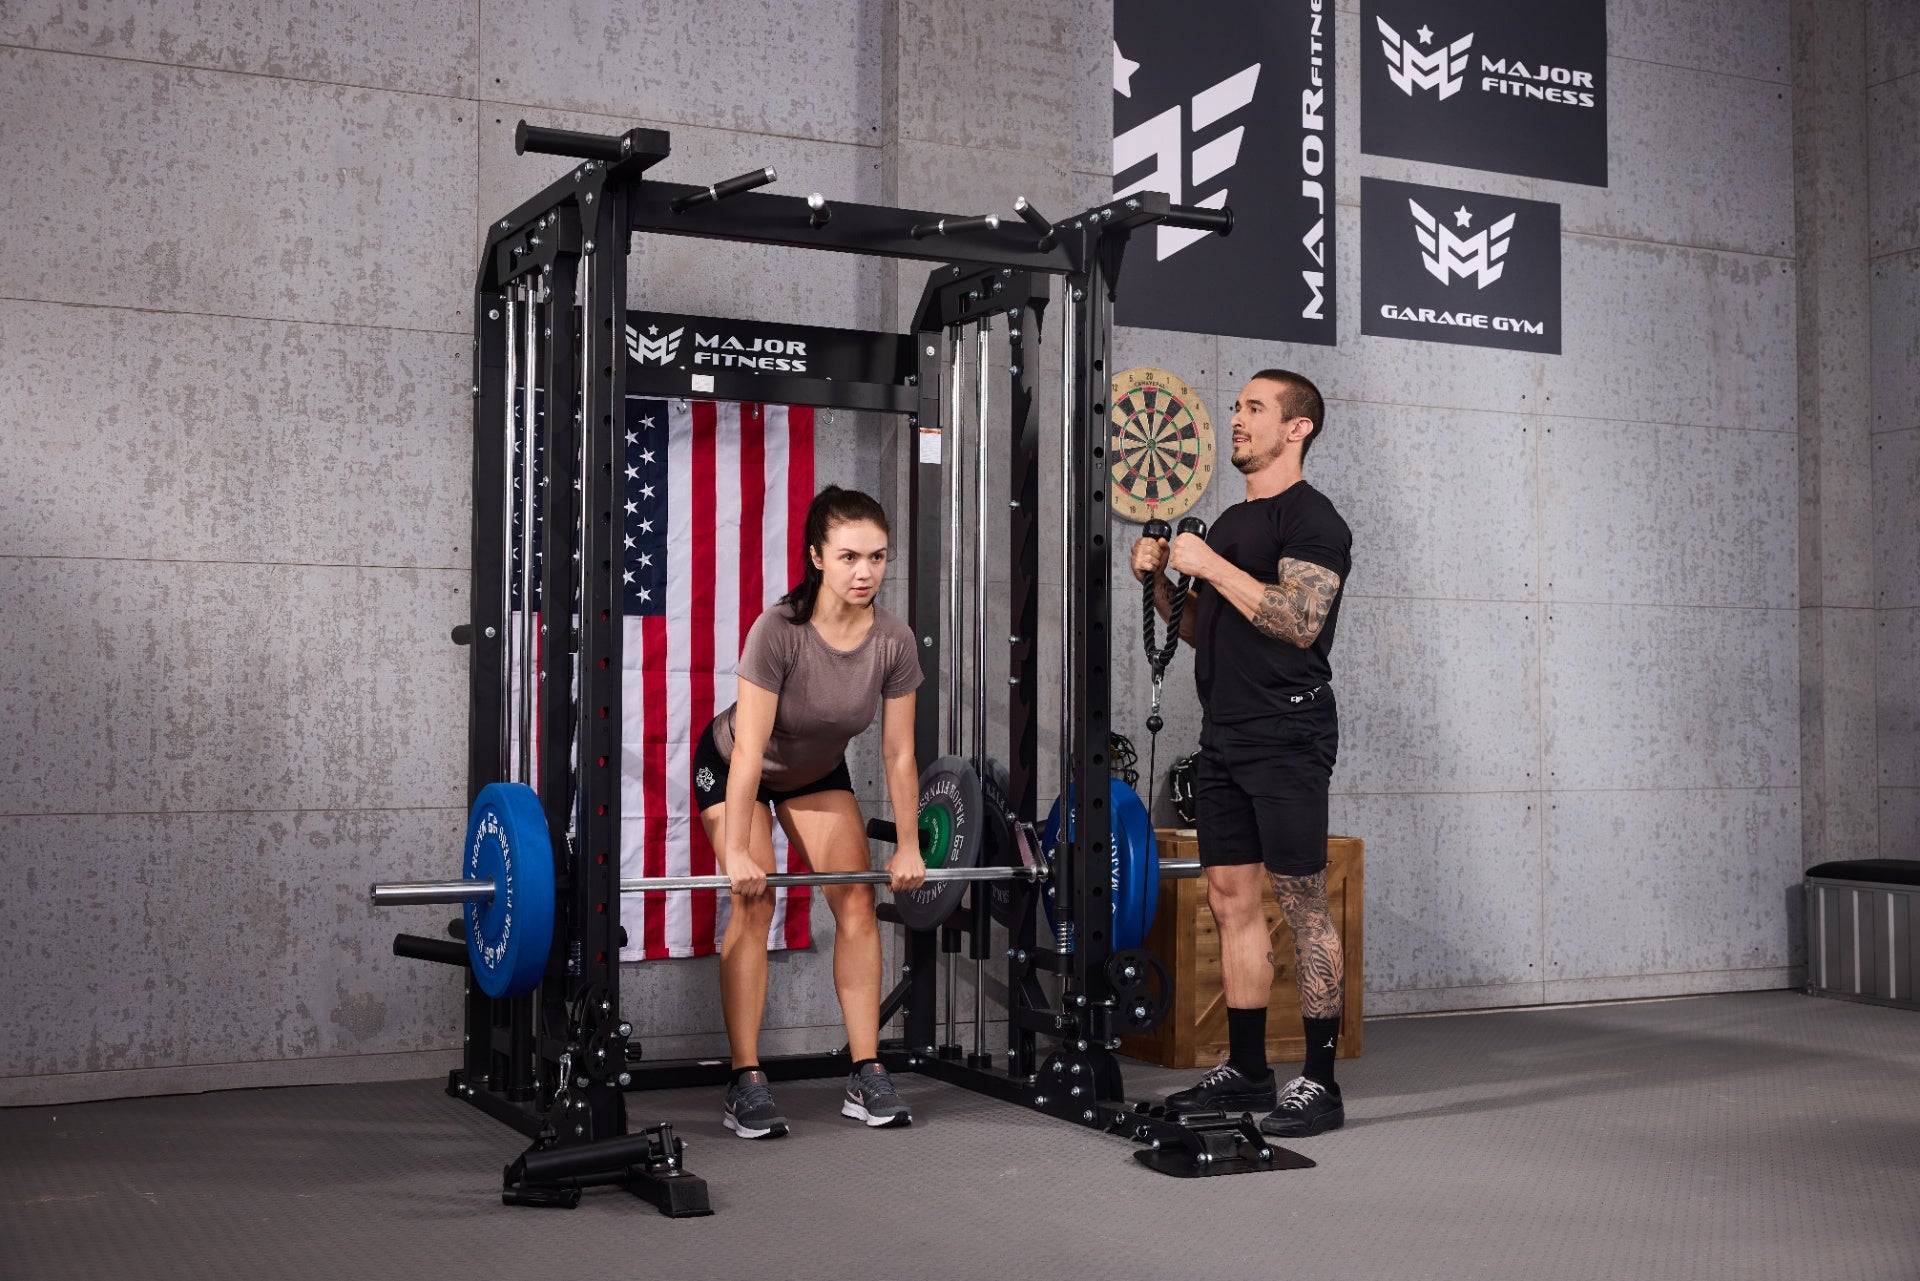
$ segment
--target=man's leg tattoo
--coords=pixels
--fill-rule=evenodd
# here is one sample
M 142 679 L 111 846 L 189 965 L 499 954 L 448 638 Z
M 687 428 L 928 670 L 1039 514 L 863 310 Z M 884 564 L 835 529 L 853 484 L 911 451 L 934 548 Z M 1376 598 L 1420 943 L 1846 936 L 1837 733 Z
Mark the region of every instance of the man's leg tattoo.
M 1307 876 L 1270 875 L 1277 902 L 1289 923 L 1294 938 L 1300 1002 L 1304 1018 L 1338 1018 L 1342 1011 L 1344 967 L 1341 943 L 1330 913 L 1324 870 Z

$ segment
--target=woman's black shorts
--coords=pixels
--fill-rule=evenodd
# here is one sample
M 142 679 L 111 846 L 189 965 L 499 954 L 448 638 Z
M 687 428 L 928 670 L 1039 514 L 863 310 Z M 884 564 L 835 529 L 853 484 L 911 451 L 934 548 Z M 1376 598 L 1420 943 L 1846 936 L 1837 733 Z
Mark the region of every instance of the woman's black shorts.
M 1228 724 L 1204 723 L 1194 770 L 1194 790 L 1200 861 L 1206 866 L 1263 863 L 1271 873 L 1288 876 L 1308 875 L 1325 870 L 1330 776 L 1339 749 L 1337 712 L 1330 687 L 1324 687 L 1296 710 L 1260 721 Z
M 693 757 L 694 782 L 699 810 L 724 802 L 730 770 L 728 759 L 718 751 L 714 737 L 713 726 L 710 722 L 698 740 Z M 757 791 L 758 802 L 777 805 L 795 797 L 821 792 L 854 790 L 846 760 L 844 756 L 823 778 L 791 789 L 775 789 L 762 782 Z

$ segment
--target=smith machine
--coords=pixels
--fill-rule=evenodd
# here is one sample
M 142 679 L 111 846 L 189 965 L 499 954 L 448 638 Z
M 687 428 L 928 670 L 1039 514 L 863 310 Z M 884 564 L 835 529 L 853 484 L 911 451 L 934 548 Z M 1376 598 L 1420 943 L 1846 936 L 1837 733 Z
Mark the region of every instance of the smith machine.
M 1115 281 L 1132 232 L 1155 223 L 1229 233 L 1231 211 L 1173 206 L 1145 192 L 1052 224 L 1022 199 L 1017 222 L 759 193 L 771 168 L 700 188 L 645 177 L 670 152 L 667 132 L 640 128 L 615 138 L 519 125 L 516 149 L 573 158 L 574 169 L 491 227 L 475 290 L 473 613 L 454 638 L 471 646 L 470 819 L 460 881 L 375 885 L 375 904 L 463 903 L 446 939 L 399 934 L 395 953 L 467 969 L 464 1060 L 447 1089 L 526 1134 L 533 1145 L 505 1170 L 505 1201 L 573 1206 L 583 1186 L 618 1183 L 674 1215 L 709 1213 L 706 1184 L 688 1171 L 670 1123 L 629 1133 L 624 1092 L 725 1082 L 724 1062 L 645 1062 L 618 1005 L 622 893 L 727 886 L 723 875 L 620 879 L 625 405 L 634 396 L 760 401 L 903 414 L 915 441 L 909 524 L 910 621 L 930 689 L 937 688 L 943 643 L 953 640 L 943 753 L 937 698 L 920 699 L 915 750 L 924 762 L 921 839 L 931 869 L 927 886 L 879 909 L 907 927 L 902 979 L 883 1005 L 882 1026 L 904 1015 L 905 1036 L 881 1046 L 890 1071 L 912 1071 L 1135 1141 L 1148 1167 L 1187 1177 L 1311 1165 L 1260 1136 L 1248 1117 L 1175 1117 L 1126 1099 L 1115 1049 L 1120 1035 L 1157 1026 L 1172 996 L 1166 969 L 1143 949 L 1145 811 L 1110 789 L 1109 353 Z M 628 331 L 629 248 L 638 232 L 934 261 L 909 335 L 671 317 L 701 333 L 746 325 L 806 344 L 806 368 L 739 369 Z M 1040 519 L 1036 346 L 1059 278 L 1062 595 L 1060 774 L 1069 784 L 1056 854 L 1042 859 L 1035 833 Z M 1006 765 L 988 758 L 986 577 L 976 573 L 968 654 L 960 550 L 970 519 L 979 566 L 990 554 L 985 475 L 1004 464 L 1010 479 L 1005 527 L 1011 605 Z M 1002 1062 L 989 1053 L 980 1002 L 971 1054 L 957 1044 L 953 975 L 961 945 L 984 978 L 993 918 L 1007 926 L 1008 1045 Z M 976 347 L 973 511 L 964 512 L 961 352 L 971 328 Z M 1007 434 L 990 441 L 989 332 L 1004 323 L 1009 341 Z M 830 1077 L 849 1071 L 847 1052 L 767 1059 L 773 1079 Z M 886 880 L 877 873 L 772 876 L 774 886 Z M 938 956 L 948 955 L 945 1040 L 939 1034 Z M 950 592 L 946 627 L 938 594 L 944 556 Z M 1054 929 L 1036 927 L 1043 897 Z M 961 671 L 972 669 L 970 717 Z

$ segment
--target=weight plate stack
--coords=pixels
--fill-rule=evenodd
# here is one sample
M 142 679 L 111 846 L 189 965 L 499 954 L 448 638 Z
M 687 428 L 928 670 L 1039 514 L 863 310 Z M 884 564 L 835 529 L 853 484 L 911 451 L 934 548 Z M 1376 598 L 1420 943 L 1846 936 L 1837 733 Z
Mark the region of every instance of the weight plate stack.
M 922 770 L 919 827 L 929 833 L 929 844 L 923 856 L 928 867 L 962 868 L 980 866 L 984 807 L 980 780 L 969 763 L 959 756 L 942 756 Z M 965 891 L 965 882 L 950 881 L 926 884 L 917 889 L 894 896 L 894 905 L 904 923 L 916 930 L 934 929 L 946 920 L 959 905 Z
M 1113 883 L 1112 949 L 1139 948 L 1152 919 L 1147 895 L 1151 894 L 1157 904 L 1158 861 L 1157 846 L 1143 802 L 1124 780 L 1110 778 L 1110 865 Z M 1049 814 L 1042 837 L 1043 856 L 1051 868 L 1059 844 L 1062 806 L 1058 798 Z M 1055 882 L 1050 885 L 1042 901 L 1056 938 L 1064 949 L 1072 942 L 1061 934 Z
M 541 804 L 533 789 L 518 783 L 492 783 L 482 790 L 471 811 L 463 862 L 464 879 L 494 881 L 495 893 L 488 902 L 466 904 L 465 921 L 470 964 L 478 984 L 490 997 L 501 998 L 533 992 L 542 980 L 551 948 L 555 919 L 555 887 L 552 844 Z

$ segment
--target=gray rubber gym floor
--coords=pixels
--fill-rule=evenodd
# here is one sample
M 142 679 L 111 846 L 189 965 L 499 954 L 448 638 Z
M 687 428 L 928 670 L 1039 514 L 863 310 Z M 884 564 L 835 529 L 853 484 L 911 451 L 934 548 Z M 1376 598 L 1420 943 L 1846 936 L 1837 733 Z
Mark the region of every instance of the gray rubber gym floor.
M 0 1111 L 0 1274 L 12 1279 L 645 1276 L 676 1278 L 1321 1277 L 1554 1281 L 1678 1278 L 1913 1281 L 1920 1276 L 1920 1014 L 1775 992 L 1565 1009 L 1370 1021 L 1365 1058 L 1342 1063 L 1347 1129 L 1293 1145 L 1321 1163 L 1315 1170 L 1196 1180 L 1172 1180 L 1136 1165 L 1129 1144 L 914 1077 L 901 1080 L 920 1117 L 911 1130 L 870 1132 L 838 1117 L 836 1082 L 785 1083 L 778 1094 L 795 1128 L 783 1141 L 743 1143 L 724 1132 L 713 1090 L 629 1096 L 635 1126 L 670 1118 L 690 1141 L 689 1167 L 710 1181 L 716 1216 L 675 1222 L 616 1189 L 595 1189 L 575 1212 L 501 1207 L 498 1171 L 523 1146 L 516 1135 L 425 1081 L 223 1093 Z M 1193 1075 L 1137 1067 L 1128 1080 L 1137 1098 Z

